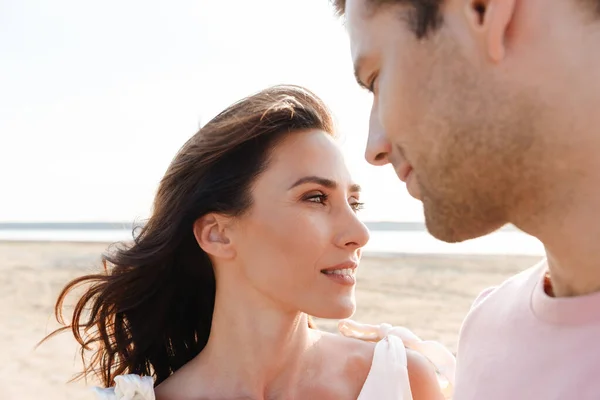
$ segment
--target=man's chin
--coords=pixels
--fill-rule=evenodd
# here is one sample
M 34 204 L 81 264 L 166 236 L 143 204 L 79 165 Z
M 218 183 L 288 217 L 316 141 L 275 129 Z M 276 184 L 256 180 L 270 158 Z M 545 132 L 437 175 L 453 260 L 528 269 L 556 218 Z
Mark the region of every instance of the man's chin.
M 419 192 L 415 193 L 414 193 L 409 190 L 408 191 L 409 195 L 416 200 L 421 201 L 422 201 L 421 194 Z
M 491 233 L 501 228 L 504 224 L 488 221 L 478 220 L 465 216 L 459 219 L 454 218 L 446 218 L 441 215 L 432 215 L 431 211 L 424 205 L 425 217 L 425 222 L 426 228 L 430 235 L 439 240 L 448 243 L 458 243 L 482 237 Z

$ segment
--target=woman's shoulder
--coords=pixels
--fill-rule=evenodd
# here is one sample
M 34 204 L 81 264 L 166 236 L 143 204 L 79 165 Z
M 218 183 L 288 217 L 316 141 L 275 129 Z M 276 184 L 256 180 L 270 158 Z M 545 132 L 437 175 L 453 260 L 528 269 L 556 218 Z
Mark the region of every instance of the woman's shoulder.
M 418 362 L 418 355 L 411 352 L 407 352 L 401 339 L 397 337 L 385 337 L 378 340 L 368 341 L 353 337 L 335 336 L 329 338 L 329 343 L 330 350 L 343 355 L 345 361 L 344 376 L 358 384 L 357 398 L 361 400 L 386 399 L 410 399 L 411 386 L 409 381 L 408 362 L 418 375 L 421 365 L 413 363 L 413 357 L 417 357 Z
M 403 393 L 402 399 L 443 399 L 434 369 L 428 359 L 418 352 L 406 348 L 402 339 L 396 336 L 391 335 L 383 338 L 375 343 L 352 338 L 346 338 L 352 341 L 346 344 L 348 348 L 353 349 L 355 366 L 362 370 L 364 375 L 364 384 L 359 399 L 375 399 L 388 398 L 389 393 Z M 363 343 L 363 345 L 356 345 L 354 341 Z
M 323 332 L 323 342 L 333 354 L 342 354 L 345 361 L 346 367 L 350 370 L 360 370 L 367 373 L 372 369 L 378 366 L 385 368 L 387 364 L 396 364 L 412 370 L 418 374 L 427 364 L 427 359 L 417 352 L 406 348 L 402 340 L 396 336 L 385 337 L 375 341 L 362 340 L 354 337 L 350 337 Z
M 129 374 L 130 375 L 120 375 L 115 378 L 115 386 L 110 388 L 101 388 L 97 387 L 93 389 L 97 400 L 155 400 L 154 383 L 152 377 Z
M 345 367 L 348 371 L 361 372 L 367 374 L 373 361 L 376 343 L 372 342 L 364 341 L 331 333 L 323 332 L 322 337 L 323 342 L 332 354 L 338 354 L 343 357 Z
M 453 354 L 441 344 L 433 341 L 424 341 L 409 330 L 403 327 L 386 324 L 373 325 L 361 324 L 351 320 L 340 321 L 339 330 L 345 336 L 363 341 L 377 341 L 372 368 L 372 381 L 391 382 L 409 381 L 413 399 L 441 399 L 445 396 L 450 397 L 452 392 L 454 381 L 455 359 Z M 383 383 L 374 385 L 381 386 Z

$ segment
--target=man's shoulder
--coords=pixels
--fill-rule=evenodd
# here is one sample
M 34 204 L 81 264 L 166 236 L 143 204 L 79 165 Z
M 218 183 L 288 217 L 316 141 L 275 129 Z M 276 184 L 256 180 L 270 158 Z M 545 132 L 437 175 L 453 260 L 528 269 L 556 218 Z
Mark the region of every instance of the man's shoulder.
M 471 342 L 476 338 L 480 338 L 497 335 L 512 326 L 510 322 L 525 316 L 530 312 L 530 299 L 537 282 L 541 280 L 545 269 L 545 262 L 541 262 L 507 279 L 499 285 L 482 291 L 473 303 L 462 324 L 459 337 L 459 347 L 466 342 Z
M 540 280 L 546 268 L 546 262 L 544 260 L 521 272 L 510 277 L 500 284 L 496 286 L 489 287 L 480 292 L 472 304 L 470 313 L 471 312 L 482 306 L 491 299 L 505 296 L 514 292 L 520 292 L 526 287 L 533 288 L 538 280 Z

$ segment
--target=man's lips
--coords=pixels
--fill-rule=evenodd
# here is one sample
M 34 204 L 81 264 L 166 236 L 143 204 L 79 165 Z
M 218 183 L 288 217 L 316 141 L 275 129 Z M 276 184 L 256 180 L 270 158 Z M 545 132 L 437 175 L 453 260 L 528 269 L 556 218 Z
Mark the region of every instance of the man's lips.
M 401 181 L 406 183 L 407 180 L 409 176 L 413 169 L 411 165 L 405 162 L 403 162 L 396 170 L 397 175 Z

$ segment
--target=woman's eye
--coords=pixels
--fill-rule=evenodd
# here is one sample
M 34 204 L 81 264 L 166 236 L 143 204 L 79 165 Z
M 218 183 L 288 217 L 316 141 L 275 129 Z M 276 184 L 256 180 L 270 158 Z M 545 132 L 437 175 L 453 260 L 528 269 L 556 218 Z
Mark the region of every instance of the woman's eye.
M 324 194 L 316 194 L 308 197 L 307 200 L 314 203 L 325 204 L 326 201 L 328 196 Z
M 355 202 L 350 204 L 351 208 L 356 212 L 363 209 L 364 207 L 364 203 L 359 202 Z
M 307 201 L 324 205 L 326 205 L 327 201 L 328 201 L 329 197 L 327 194 L 319 193 L 320 194 L 315 194 L 307 196 L 305 199 Z M 358 212 L 358 211 L 363 209 L 364 207 L 364 203 L 356 201 L 353 201 L 353 202 L 349 204 L 353 211 Z

